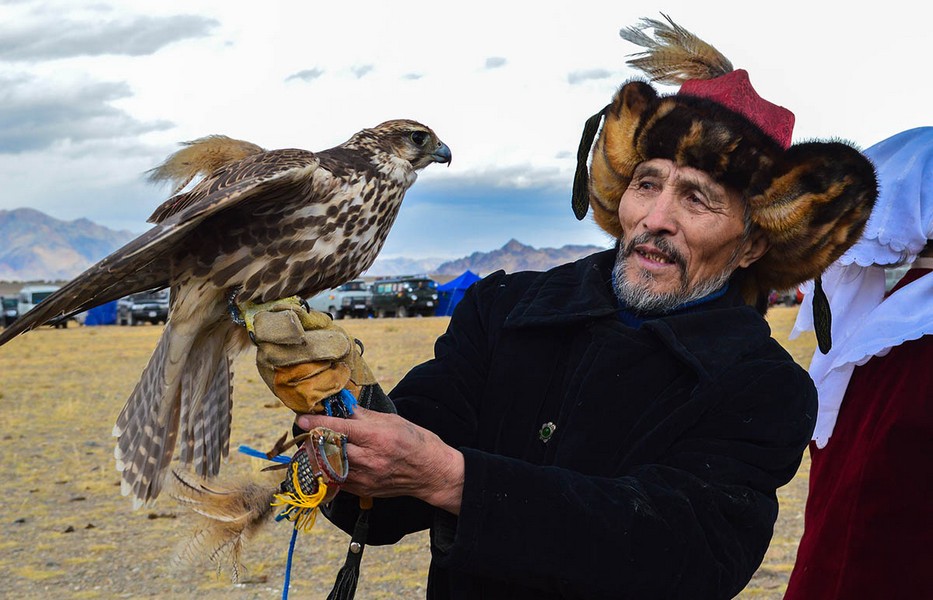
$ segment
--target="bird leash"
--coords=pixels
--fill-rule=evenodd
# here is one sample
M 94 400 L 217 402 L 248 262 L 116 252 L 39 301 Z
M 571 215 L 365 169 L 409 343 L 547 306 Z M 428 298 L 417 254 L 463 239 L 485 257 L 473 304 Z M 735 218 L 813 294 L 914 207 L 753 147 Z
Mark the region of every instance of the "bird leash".
M 320 313 L 312 314 L 306 303 L 296 296 L 264 304 L 236 301 L 236 291 L 230 296 L 230 310 L 235 322 L 246 327 L 252 341 L 261 348 L 256 363 L 270 388 L 284 404 L 299 414 L 322 411 L 329 416 L 349 418 L 357 405 L 385 412 L 395 412 L 394 406 L 385 395 L 362 360 L 362 344 L 355 340 L 358 351 L 343 330 L 332 326 L 330 318 L 321 320 Z M 286 565 L 283 599 L 287 598 L 293 554 L 298 532 L 311 530 L 321 506 L 331 502 L 348 475 L 347 437 L 325 428 L 316 428 L 306 433 L 295 424 L 292 429 L 292 441 L 286 442 L 287 434 L 278 440 L 271 451 L 264 453 L 241 447 L 242 452 L 281 463 L 263 470 L 286 468 L 287 473 L 271 503 L 279 511 L 274 520 L 292 522 L 293 528 Z M 368 521 L 372 498 L 360 498 L 360 512 L 352 534 L 344 565 L 339 571 L 327 600 L 353 600 L 357 586 L 362 556 L 368 534 Z M 255 331 L 257 320 L 279 311 L 285 312 L 264 321 L 262 336 Z M 364 381 L 353 369 L 364 369 L 373 383 L 358 385 Z M 282 454 L 295 445 L 298 449 L 286 465 Z M 326 356 L 312 356 L 314 347 Z M 346 388 L 352 383 L 358 398 Z M 341 374 L 348 376 L 350 381 L 344 381 Z
M 320 507 L 334 498 L 348 475 L 349 467 L 346 451 L 347 437 L 325 428 L 315 428 L 308 432 L 300 430 L 293 431 L 294 437 L 286 442 L 287 434 L 281 438 L 269 452 L 262 452 L 241 444 L 238 450 L 243 454 L 272 461 L 279 464 L 262 470 L 286 469 L 286 474 L 270 505 L 280 511 L 273 518 L 276 522 L 287 521 L 294 524 L 288 550 L 282 596 L 283 600 L 287 600 L 290 586 L 293 557 L 298 533 L 310 531 L 316 520 Z M 340 570 L 327 600 L 353 600 L 357 586 L 362 556 L 368 534 L 368 518 L 372 498 L 360 498 L 360 513 L 352 535 L 344 565 Z M 322 402 L 327 415 L 348 418 L 357 404 L 356 398 L 346 389 Z M 285 451 L 298 444 L 298 450 L 289 458 L 282 455 Z

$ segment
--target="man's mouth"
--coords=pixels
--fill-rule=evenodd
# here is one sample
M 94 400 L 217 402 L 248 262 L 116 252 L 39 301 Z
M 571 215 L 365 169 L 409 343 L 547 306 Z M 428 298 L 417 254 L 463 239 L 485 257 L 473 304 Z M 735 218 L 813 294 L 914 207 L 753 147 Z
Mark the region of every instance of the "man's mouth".
M 664 264 L 671 264 L 676 262 L 666 255 L 655 250 L 641 247 L 635 247 L 634 252 L 649 261 Z

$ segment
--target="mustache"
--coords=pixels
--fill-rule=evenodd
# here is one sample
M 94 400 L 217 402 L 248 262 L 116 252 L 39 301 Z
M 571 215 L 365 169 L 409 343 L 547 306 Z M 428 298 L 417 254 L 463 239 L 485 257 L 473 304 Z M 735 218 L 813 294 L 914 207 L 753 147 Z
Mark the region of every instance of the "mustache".
M 628 257 L 634 252 L 636 246 L 649 243 L 665 254 L 668 258 L 682 269 L 686 269 L 686 260 L 673 244 L 665 237 L 655 235 L 645 232 L 635 237 L 626 244 L 624 250 L 624 256 Z

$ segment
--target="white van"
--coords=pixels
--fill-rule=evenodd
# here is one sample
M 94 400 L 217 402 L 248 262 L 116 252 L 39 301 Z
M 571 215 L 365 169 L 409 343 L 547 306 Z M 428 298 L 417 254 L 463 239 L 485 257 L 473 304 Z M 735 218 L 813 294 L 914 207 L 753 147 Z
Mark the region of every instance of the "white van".
M 18 311 L 20 318 L 37 304 L 48 297 L 53 293 L 58 290 L 60 286 L 50 285 L 29 285 L 22 288 L 18 294 Z M 62 319 L 53 321 L 55 327 L 67 328 L 68 319 Z
M 346 317 L 365 318 L 371 314 L 372 310 L 371 300 L 373 295 L 364 279 L 357 279 L 344 284 L 334 289 L 326 290 L 311 298 L 305 299 L 312 310 L 330 313 L 333 318 L 342 319 Z

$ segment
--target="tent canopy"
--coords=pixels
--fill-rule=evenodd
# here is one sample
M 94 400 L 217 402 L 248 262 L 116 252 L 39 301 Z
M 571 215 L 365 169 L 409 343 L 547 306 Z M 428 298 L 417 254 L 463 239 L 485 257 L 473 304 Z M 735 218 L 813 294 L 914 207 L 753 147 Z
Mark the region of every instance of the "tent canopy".
M 117 301 L 116 300 L 88 309 L 84 324 L 87 326 L 100 325 L 112 325 L 116 324 L 117 318 Z
M 472 284 L 481 279 L 478 275 L 468 270 L 453 280 L 437 287 L 438 297 L 438 305 L 435 314 L 438 316 L 448 316 L 452 314 L 455 307 L 463 297 L 464 293 Z

